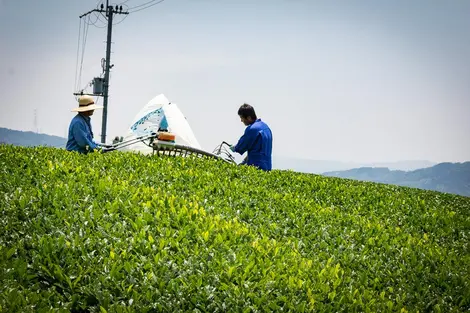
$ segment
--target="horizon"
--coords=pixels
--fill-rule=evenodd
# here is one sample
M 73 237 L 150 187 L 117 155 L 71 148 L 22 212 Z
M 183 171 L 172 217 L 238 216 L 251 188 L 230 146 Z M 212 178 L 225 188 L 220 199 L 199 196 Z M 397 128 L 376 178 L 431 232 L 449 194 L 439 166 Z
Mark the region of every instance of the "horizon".
M 118 16 L 113 27 L 111 63 L 116 66 L 111 70 L 107 143 L 117 136 L 123 136 L 133 117 L 147 102 L 158 94 L 163 94 L 179 106 L 204 149 L 210 151 L 223 140 L 234 143 L 243 134 L 244 128 L 236 114 L 239 105 L 245 102 L 252 104 L 262 120 L 266 121 L 273 131 L 273 158 L 293 157 L 297 159 L 351 163 L 389 163 L 407 161 L 449 162 L 453 163 L 470 161 L 470 147 L 468 143 L 470 107 L 470 59 L 470 2 L 463 0 L 448 2 L 418 0 L 411 3 L 404 0 L 387 3 L 368 0 L 358 1 L 260 1 L 255 3 L 245 0 L 220 2 L 204 0 L 197 3 L 187 0 L 168 0 L 123 18 Z M 75 84 L 79 27 L 79 16 L 103 2 L 95 0 L 67 3 L 57 0 L 39 2 L 32 0 L 0 0 L 0 39 L 7 44 L 0 51 L 0 92 L 4 95 L 0 127 L 23 131 L 39 131 L 45 134 L 66 138 L 75 102 L 75 85 L 83 86 L 101 72 L 100 60 L 105 57 L 106 29 L 102 20 L 91 14 L 96 25 L 89 25 L 81 79 Z M 96 111 L 91 120 L 96 140 L 100 142 L 101 112 Z M 145 0 L 128 0 L 123 6 L 134 7 L 149 2 Z M 121 4 L 123 0 L 109 3 Z
M 278 162 L 283 160 L 285 161 L 289 161 L 295 160 L 301 162 L 301 161 L 314 162 L 341 163 L 340 164 L 351 166 L 357 166 L 366 167 L 371 166 L 388 165 L 408 163 L 428 164 L 428 166 L 432 166 L 444 163 L 450 163 L 457 164 L 470 162 L 470 160 L 457 161 L 455 162 L 447 161 L 437 162 L 432 160 L 420 159 L 405 159 L 393 161 L 383 161 L 379 162 L 369 161 L 370 162 L 362 161 L 352 161 L 350 162 L 332 159 L 318 159 L 300 158 L 293 156 L 273 156 Z M 65 140 L 67 140 L 67 138 L 59 136 L 42 133 L 38 133 L 34 131 L 26 131 L 0 127 L 0 129 L 5 129 L 11 131 L 17 131 L 26 133 L 30 133 L 34 135 L 42 135 L 49 136 Z M 416 167 L 416 169 L 424 168 L 426 167 Z

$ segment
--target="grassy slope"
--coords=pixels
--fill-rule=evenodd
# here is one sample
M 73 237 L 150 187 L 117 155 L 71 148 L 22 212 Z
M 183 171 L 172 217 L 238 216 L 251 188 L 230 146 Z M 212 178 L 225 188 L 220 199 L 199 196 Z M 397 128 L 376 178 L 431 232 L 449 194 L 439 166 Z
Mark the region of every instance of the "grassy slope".
M 468 245 L 470 235 L 469 198 L 407 188 L 288 172 L 262 172 L 246 167 L 236 167 L 211 161 L 156 158 L 120 153 L 83 156 L 52 148 L 29 148 L 0 146 L 0 206 L 2 217 L 0 224 L 0 304 L 3 310 L 20 311 L 36 311 L 42 307 L 49 307 L 99 312 L 101 307 L 109 312 L 160 310 L 261 311 L 267 309 L 335 311 L 399 311 L 403 308 L 409 311 L 463 311 L 470 307 L 470 257 Z

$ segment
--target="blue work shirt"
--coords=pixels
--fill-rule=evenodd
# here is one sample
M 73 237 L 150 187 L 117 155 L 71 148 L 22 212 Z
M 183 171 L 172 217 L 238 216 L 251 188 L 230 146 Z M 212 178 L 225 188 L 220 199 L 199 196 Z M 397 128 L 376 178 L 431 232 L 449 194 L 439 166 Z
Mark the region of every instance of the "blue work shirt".
M 233 151 L 242 154 L 248 151 L 247 160 L 243 164 L 255 166 L 262 170 L 269 171 L 272 169 L 272 133 L 268 125 L 259 119 L 257 119 L 254 123 L 246 127 L 244 134 L 239 140 L 237 144 L 234 146 Z
M 93 134 L 91 124 L 91 120 L 89 116 L 85 116 L 78 113 L 72 120 L 69 127 L 68 140 L 66 146 L 66 150 L 71 151 L 77 151 L 81 153 L 85 153 L 92 151 L 98 147 L 98 144 L 93 141 Z M 87 151 L 86 146 L 90 146 Z

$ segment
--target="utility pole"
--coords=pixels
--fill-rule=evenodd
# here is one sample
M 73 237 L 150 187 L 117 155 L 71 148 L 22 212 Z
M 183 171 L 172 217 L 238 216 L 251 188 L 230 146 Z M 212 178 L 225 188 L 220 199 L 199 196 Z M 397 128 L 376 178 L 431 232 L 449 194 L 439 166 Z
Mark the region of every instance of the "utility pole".
M 108 6 L 108 0 L 107 1 L 107 11 L 106 16 L 108 17 L 107 38 L 106 54 L 105 77 L 104 85 L 103 106 L 102 123 L 101 140 L 104 144 L 106 139 L 107 115 L 108 100 L 109 82 L 109 78 L 110 62 L 112 29 L 113 13 L 114 13 L 113 8 Z
M 103 96 L 103 110 L 102 121 L 101 142 L 105 143 L 106 139 L 107 117 L 108 102 L 109 92 L 109 72 L 112 65 L 110 65 L 111 51 L 111 41 L 112 35 L 113 15 L 116 14 L 129 14 L 129 12 L 122 12 L 122 6 L 118 7 L 116 4 L 115 8 L 109 5 L 109 0 L 106 0 L 106 9 L 104 8 L 104 4 L 101 4 L 101 8 L 92 10 L 80 16 L 82 18 L 87 15 L 93 12 L 104 13 L 107 18 L 107 38 L 106 53 L 105 66 L 104 70 L 105 74 L 104 81 L 102 81 L 103 85 L 102 93 L 100 88 L 94 88 L 94 93 L 91 95 L 98 96 Z M 73 93 L 76 95 L 81 95 L 84 93 Z M 95 83 L 100 82 L 95 77 Z M 100 91 L 96 92 L 95 90 L 100 90 Z

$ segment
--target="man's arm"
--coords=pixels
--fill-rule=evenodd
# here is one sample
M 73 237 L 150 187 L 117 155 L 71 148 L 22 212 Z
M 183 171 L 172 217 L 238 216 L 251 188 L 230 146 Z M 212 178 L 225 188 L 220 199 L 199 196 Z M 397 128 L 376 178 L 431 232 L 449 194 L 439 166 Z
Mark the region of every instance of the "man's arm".
M 91 140 L 91 141 L 86 137 L 87 132 L 86 131 L 87 127 L 88 126 L 83 123 L 76 123 L 73 127 L 72 129 L 73 135 L 78 145 L 84 148 L 88 145 L 89 146 L 89 150 L 92 151 L 97 148 L 97 144 Z
M 232 147 L 232 151 L 236 152 L 242 155 L 243 154 L 252 146 L 256 139 L 257 135 L 258 134 L 256 130 L 248 129 L 248 127 L 245 131 L 244 135 L 241 137 L 236 145 Z

